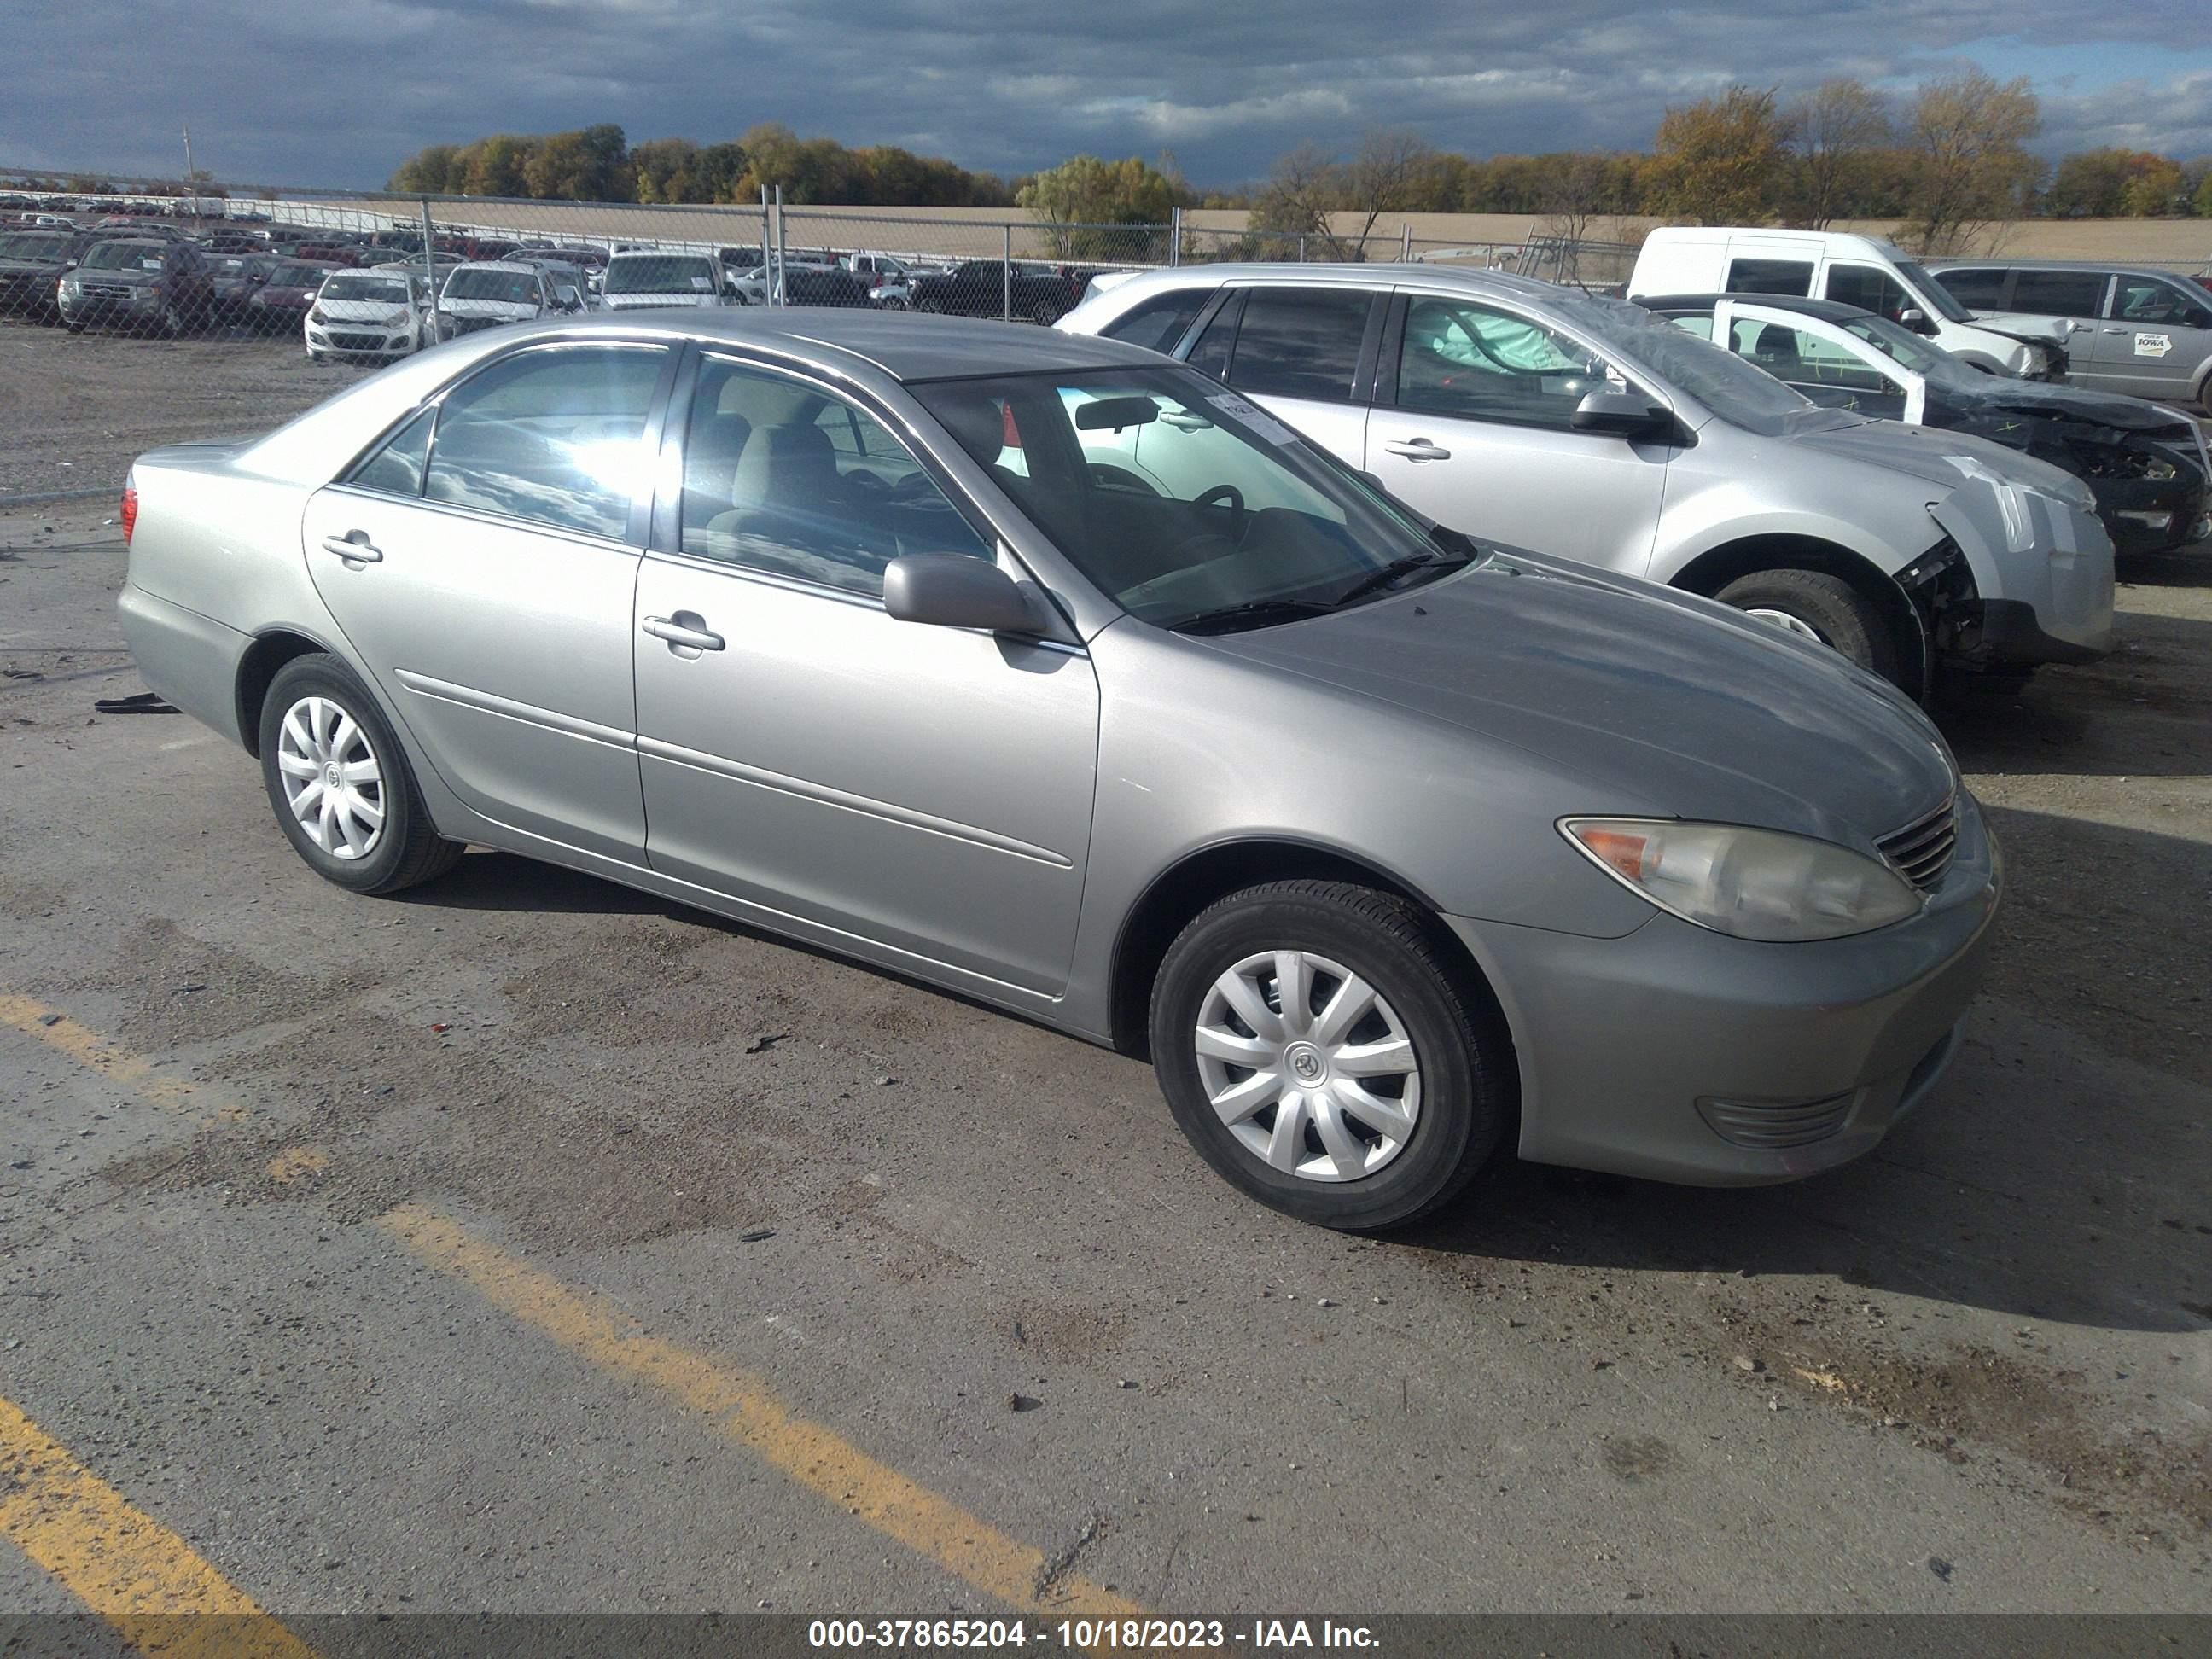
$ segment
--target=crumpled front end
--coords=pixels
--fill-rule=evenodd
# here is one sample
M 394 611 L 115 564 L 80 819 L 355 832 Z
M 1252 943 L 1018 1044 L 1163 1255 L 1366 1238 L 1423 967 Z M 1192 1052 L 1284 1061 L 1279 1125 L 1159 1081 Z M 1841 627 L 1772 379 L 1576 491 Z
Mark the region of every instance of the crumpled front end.
M 1945 457 L 1961 471 L 1961 485 L 1928 510 L 1972 576 L 1972 596 L 1954 601 L 1944 631 L 1935 636 L 1938 659 L 1948 667 L 2005 673 L 2044 664 L 2089 662 L 2109 653 L 2113 643 L 2114 544 L 2099 520 L 2095 499 L 2084 482 L 2045 468 L 2049 486 L 2004 477 L 1970 456 Z
M 2176 413 L 2171 425 L 2151 429 L 2124 428 L 2092 419 L 2023 416 L 1998 410 L 1959 422 L 1959 428 L 2002 443 L 2082 478 L 2094 499 L 2097 514 L 2120 554 L 2157 552 L 2199 543 L 2212 536 L 2212 458 L 2208 458 L 2204 440 L 2192 422 Z

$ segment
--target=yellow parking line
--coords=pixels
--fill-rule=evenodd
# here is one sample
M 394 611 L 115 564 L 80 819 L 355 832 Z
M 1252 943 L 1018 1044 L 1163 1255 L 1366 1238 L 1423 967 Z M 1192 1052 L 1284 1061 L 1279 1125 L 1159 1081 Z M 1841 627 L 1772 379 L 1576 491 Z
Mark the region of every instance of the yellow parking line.
M 7 1479 L 0 1484 L 0 1532 L 110 1625 L 129 1645 L 170 1659 L 314 1659 L 313 1651 L 198 1554 L 181 1537 L 131 1506 L 115 1489 L 76 1461 L 10 1401 L 0 1397 L 0 1455 Z
M 118 1048 L 90 1028 L 33 999 L 0 993 L 0 1023 L 41 1041 L 88 1070 L 163 1107 L 180 1105 L 193 1086 L 180 1078 L 156 1074 L 155 1064 L 149 1057 Z
M 798 1483 L 982 1591 L 1020 1610 L 1073 1617 L 1140 1617 L 1147 1609 L 1091 1581 L 1073 1575 L 1059 1578 L 1040 1595 L 1045 1557 L 857 1449 L 831 1430 L 792 1413 L 760 1379 L 667 1340 L 633 1333 L 603 1303 L 532 1267 L 427 1207 L 409 1203 L 386 1214 L 380 1221 L 425 1263 L 467 1281 L 495 1306 L 609 1371 L 652 1383 L 682 1406 L 711 1418 L 720 1430 Z

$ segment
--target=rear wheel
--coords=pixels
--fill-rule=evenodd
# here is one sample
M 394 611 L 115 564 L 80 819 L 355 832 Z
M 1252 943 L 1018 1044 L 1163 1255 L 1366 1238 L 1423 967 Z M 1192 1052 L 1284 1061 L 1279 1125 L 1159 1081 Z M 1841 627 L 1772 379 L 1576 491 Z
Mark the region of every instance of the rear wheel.
M 1862 667 L 1900 684 L 1905 655 L 1889 623 L 1874 602 L 1840 578 L 1817 571 L 1784 568 L 1753 572 L 1726 585 L 1716 597 L 1756 618 L 1832 648 Z
M 465 848 L 436 835 L 398 741 L 374 700 L 349 669 L 333 655 L 316 653 L 296 658 L 277 672 L 263 702 L 259 737 L 265 787 L 281 826 L 301 857 L 325 878 L 356 892 L 384 894 L 422 883 L 450 871 Z
M 1222 899 L 1194 918 L 1168 950 L 1155 982 L 1149 1030 L 1155 1068 L 1180 1128 L 1217 1172 L 1251 1197 L 1301 1219 L 1343 1231 L 1370 1231 L 1401 1224 L 1437 1210 L 1455 1197 L 1498 1149 L 1509 1115 L 1510 1064 L 1503 1034 L 1470 1003 L 1438 947 L 1431 919 L 1394 896 L 1347 884 L 1297 879 L 1255 887 Z

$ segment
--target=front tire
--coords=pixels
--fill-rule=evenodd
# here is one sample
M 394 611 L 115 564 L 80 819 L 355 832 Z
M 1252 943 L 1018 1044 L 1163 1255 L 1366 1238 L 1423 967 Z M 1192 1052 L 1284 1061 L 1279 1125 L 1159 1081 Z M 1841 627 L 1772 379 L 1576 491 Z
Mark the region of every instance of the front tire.
M 1293 879 L 1252 888 L 1221 899 L 1192 921 L 1169 948 L 1155 981 L 1149 1029 L 1156 1073 L 1180 1127 L 1218 1174 L 1257 1200 L 1311 1224 L 1355 1232 L 1394 1228 L 1437 1211 L 1454 1199 L 1498 1150 L 1510 1115 L 1512 1066 L 1504 1034 L 1466 993 L 1440 948 L 1433 921 L 1396 896 L 1345 883 Z
M 1833 648 L 1850 660 L 1895 684 L 1904 685 L 1902 651 L 1888 623 L 1875 603 L 1842 579 L 1818 571 L 1784 568 L 1758 571 L 1739 578 L 1722 588 L 1716 597 L 1757 618 Z
M 354 891 L 378 895 L 419 884 L 452 870 L 465 848 L 436 835 L 399 742 L 375 702 L 349 668 L 334 655 L 316 653 L 294 659 L 276 673 L 263 702 L 259 733 L 264 785 L 281 827 L 303 860 L 327 880 Z

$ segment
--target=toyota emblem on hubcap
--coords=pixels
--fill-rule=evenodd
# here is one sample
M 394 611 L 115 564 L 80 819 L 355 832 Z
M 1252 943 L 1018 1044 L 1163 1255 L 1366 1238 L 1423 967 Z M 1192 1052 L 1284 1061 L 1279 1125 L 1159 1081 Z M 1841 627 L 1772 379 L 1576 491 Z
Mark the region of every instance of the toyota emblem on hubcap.
M 1310 1082 L 1317 1080 L 1323 1073 L 1323 1062 L 1318 1052 L 1309 1045 L 1300 1044 L 1293 1047 L 1286 1056 L 1291 1069 L 1301 1079 Z

